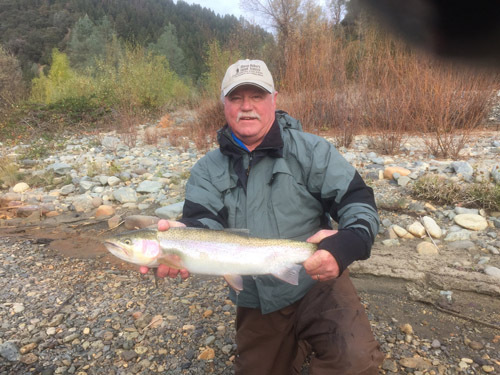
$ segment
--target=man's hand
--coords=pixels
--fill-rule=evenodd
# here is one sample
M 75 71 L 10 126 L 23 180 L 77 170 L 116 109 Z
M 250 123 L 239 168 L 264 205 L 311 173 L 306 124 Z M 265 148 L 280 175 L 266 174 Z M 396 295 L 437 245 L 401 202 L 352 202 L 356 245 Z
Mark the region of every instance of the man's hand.
M 303 264 L 306 271 L 314 280 L 325 281 L 337 278 L 340 272 L 338 264 L 334 256 L 326 250 L 318 249 L 315 253 L 306 260 Z M 321 230 L 307 239 L 307 242 L 318 244 L 325 238 L 337 233 L 337 230 Z
M 189 272 L 185 269 L 177 269 L 171 268 L 161 263 L 156 270 L 156 276 L 163 278 L 167 276 L 174 278 L 180 273 L 181 278 L 185 279 L 189 276 Z M 172 227 L 186 227 L 183 223 L 177 221 L 173 221 L 161 219 L 158 223 L 158 231 L 165 231 Z M 141 266 L 139 270 L 143 275 L 149 272 L 149 268 L 145 266 Z

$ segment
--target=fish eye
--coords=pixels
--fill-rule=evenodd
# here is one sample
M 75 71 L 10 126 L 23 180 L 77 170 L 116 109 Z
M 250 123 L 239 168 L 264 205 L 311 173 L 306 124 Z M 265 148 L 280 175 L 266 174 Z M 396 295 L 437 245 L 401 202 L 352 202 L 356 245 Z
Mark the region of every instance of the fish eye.
M 123 242 L 125 243 L 123 244 L 130 245 L 132 244 L 132 241 L 129 239 L 125 239 Z

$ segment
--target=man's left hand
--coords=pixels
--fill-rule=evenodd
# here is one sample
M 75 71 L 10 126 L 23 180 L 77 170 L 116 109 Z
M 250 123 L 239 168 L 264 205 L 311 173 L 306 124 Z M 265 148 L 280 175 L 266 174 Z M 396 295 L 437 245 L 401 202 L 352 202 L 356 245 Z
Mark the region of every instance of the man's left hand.
M 337 262 L 334 256 L 326 250 L 318 249 L 314 254 L 307 259 L 303 264 L 306 271 L 314 280 L 321 281 L 325 281 L 337 278 L 339 276 L 340 270 Z M 307 242 L 319 244 L 324 238 L 334 235 L 338 230 L 321 230 L 307 239 Z

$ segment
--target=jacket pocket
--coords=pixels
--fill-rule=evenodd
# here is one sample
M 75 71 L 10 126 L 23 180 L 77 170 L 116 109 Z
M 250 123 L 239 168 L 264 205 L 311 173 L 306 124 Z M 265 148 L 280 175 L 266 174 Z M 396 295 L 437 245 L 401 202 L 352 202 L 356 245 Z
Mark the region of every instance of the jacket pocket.
M 318 230 L 321 221 L 320 219 L 323 212 L 321 203 L 308 191 L 307 187 L 303 181 L 299 171 L 292 172 L 286 162 L 282 159 L 277 159 L 273 169 L 272 177 L 269 183 L 271 186 L 271 208 L 274 213 L 281 238 L 287 238 L 301 240 L 305 239 Z

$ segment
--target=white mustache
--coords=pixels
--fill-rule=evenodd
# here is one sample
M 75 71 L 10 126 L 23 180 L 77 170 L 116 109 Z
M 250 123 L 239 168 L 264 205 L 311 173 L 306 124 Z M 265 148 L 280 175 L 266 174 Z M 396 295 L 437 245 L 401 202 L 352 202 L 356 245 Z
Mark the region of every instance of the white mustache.
M 251 111 L 253 112 L 239 113 L 238 112 L 237 118 L 237 122 L 239 122 L 242 117 L 250 117 L 255 118 L 259 120 L 260 120 L 260 116 L 255 112 Z

